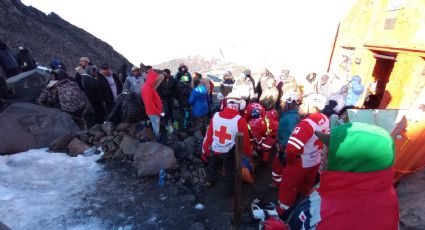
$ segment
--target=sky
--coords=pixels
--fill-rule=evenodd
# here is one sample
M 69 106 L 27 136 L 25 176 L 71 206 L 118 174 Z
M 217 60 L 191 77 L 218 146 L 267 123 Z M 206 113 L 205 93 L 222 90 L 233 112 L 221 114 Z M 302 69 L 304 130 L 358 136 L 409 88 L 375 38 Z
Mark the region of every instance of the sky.
M 122 0 L 118 1 L 90 0 L 57 1 L 47 0 L 22 0 L 23 4 L 30 5 L 48 14 L 53 11 L 69 22 L 85 30 L 108 43 L 115 49 L 135 64 L 142 62 L 153 65 L 166 61 L 191 55 L 202 55 L 208 57 L 219 57 L 223 54 L 223 60 L 249 66 L 259 66 L 294 67 L 322 72 L 326 69 L 338 24 L 353 5 L 356 0 L 299 0 L 295 1 L 283 0 L 266 0 L 262 1 L 246 0 L 152 0 L 148 1 Z

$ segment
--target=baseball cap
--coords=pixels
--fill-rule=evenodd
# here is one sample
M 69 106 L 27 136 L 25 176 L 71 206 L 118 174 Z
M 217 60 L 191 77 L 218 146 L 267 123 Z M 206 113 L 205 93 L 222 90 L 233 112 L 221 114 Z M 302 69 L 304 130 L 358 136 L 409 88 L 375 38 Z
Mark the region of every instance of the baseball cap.
M 109 67 L 109 65 L 105 63 L 100 66 L 102 70 L 103 69 L 108 69 Z

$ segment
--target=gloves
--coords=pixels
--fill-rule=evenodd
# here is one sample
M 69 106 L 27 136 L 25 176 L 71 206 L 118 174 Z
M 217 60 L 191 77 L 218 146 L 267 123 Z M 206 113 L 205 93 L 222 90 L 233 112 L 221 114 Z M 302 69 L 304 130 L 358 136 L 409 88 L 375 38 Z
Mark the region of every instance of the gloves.
M 164 117 L 165 115 L 165 113 L 163 112 L 159 114 L 161 115 L 159 116 Z
M 280 162 L 282 165 L 283 166 L 287 165 L 286 164 L 286 153 L 284 152 L 278 152 L 278 158 Z

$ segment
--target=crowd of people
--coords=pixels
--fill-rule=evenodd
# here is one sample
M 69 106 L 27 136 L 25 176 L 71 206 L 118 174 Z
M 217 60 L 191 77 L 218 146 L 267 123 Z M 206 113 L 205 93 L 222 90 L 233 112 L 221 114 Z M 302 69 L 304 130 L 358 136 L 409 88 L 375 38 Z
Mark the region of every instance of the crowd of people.
M 58 60 L 53 60 L 51 64 L 52 79 L 36 101 L 41 104 L 59 109 L 70 114 L 81 128 L 88 128 L 92 125 L 110 122 L 117 124 L 122 122 L 139 123 L 150 126 L 158 141 L 162 143 L 169 133 L 176 131 L 200 130 L 204 135 L 201 158 L 207 165 L 207 186 L 213 186 L 218 180 L 223 169 L 225 189 L 224 193 L 228 195 L 233 194 L 236 138 L 239 132 L 243 134 L 243 180 L 254 184 L 254 172 L 260 172 L 269 161 L 272 165 L 271 186 L 278 189 L 278 213 L 283 219 L 287 219 L 291 210 L 296 209 L 298 197 L 308 197 L 314 186 L 322 177 L 331 164 L 335 168 L 335 161 L 350 164 L 339 155 L 331 157 L 331 151 L 338 152 L 329 141 L 332 121 L 343 127 L 347 109 L 355 107 L 360 99 L 366 91 L 359 76 L 346 79 L 337 75 L 312 73 L 307 75 L 305 84 L 300 85 L 287 69 L 282 70 L 280 76 L 276 77 L 266 68 L 256 82 L 247 68 L 235 77 L 230 70 L 224 73 L 216 97 L 213 97 L 214 83 L 208 77 L 197 72 L 190 73 L 188 67 L 181 63 L 174 77 L 169 69 L 158 70 L 143 64 L 131 67 L 131 73 L 127 74 L 127 66 L 123 65 L 118 73 L 114 73 L 109 65 L 105 63 L 98 67 L 92 64 L 88 57 L 80 57 L 74 76 L 69 76 L 63 64 Z M 11 71 L 9 63 L 2 63 L 3 68 L 9 75 L 33 67 L 33 58 L 28 58 L 28 51 L 23 48 L 16 60 L 19 60 Z M 385 140 L 386 134 L 381 130 L 360 126 L 356 131 L 378 132 Z M 373 169 L 362 170 L 337 167 L 337 171 L 362 172 L 374 172 Z M 392 189 L 388 189 L 380 195 L 384 197 L 388 195 L 393 203 Z M 386 141 L 381 149 L 387 150 L 392 143 Z M 357 166 L 361 168 L 368 163 L 355 158 L 359 162 Z M 378 170 L 388 169 L 392 167 L 390 162 Z M 386 214 L 394 215 L 395 210 L 391 209 Z M 331 135 L 332 138 L 341 139 L 340 136 Z M 329 154 L 325 151 L 329 145 Z M 0 49 L 5 49 L 1 42 Z M 11 52 L 5 51 L 0 56 Z M 375 136 L 377 142 L 382 140 Z

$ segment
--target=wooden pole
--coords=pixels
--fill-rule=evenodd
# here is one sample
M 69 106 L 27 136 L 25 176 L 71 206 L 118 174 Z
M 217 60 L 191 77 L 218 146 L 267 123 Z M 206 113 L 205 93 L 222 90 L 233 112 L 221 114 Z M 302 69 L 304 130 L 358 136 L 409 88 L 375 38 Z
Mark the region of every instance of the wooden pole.
M 332 48 L 332 49 L 330 57 L 328 66 L 327 71 L 328 73 L 330 70 L 332 61 L 335 49 L 335 48 L 337 41 L 339 33 L 340 25 L 340 24 L 339 22 L 337 29 L 334 41 Z
M 235 177 L 234 198 L 234 227 L 237 229 L 240 225 L 242 217 L 242 196 L 241 192 L 242 180 L 242 161 L 243 149 L 242 145 L 243 141 L 243 133 L 239 132 L 238 132 L 236 137 L 235 150 Z

